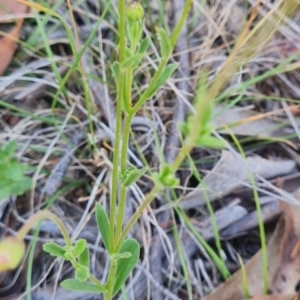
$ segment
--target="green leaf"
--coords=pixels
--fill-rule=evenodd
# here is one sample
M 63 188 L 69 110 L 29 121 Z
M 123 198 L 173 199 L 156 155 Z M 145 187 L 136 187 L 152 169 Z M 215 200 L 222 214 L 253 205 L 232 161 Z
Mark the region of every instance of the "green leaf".
M 43 250 L 53 256 L 58 257 L 65 259 L 65 255 L 64 257 L 66 251 L 60 246 L 58 244 L 51 242 L 49 243 L 45 243 L 43 246 Z
M 148 48 L 150 44 L 150 39 L 151 38 L 147 37 L 145 39 L 144 38 L 140 44 L 139 48 L 137 52 L 138 54 L 142 54 L 144 55 Z
M 3 149 L 1 149 L 1 154 L 0 154 L 2 158 L 2 154 L 3 156 L 4 154 L 3 158 L 4 156 L 7 157 L 11 157 L 15 152 L 17 145 L 16 141 L 11 141 L 9 142 L 5 145 Z
M 85 282 L 88 278 L 90 273 L 89 272 L 89 268 L 86 267 L 82 265 L 80 265 L 80 266 L 76 268 L 75 273 L 75 278 L 81 282 Z
M 156 84 L 153 89 L 149 91 L 147 97 L 149 98 L 153 96 L 158 90 L 171 76 L 178 66 L 178 63 L 173 63 L 169 65 L 168 65 L 161 74 L 156 83 Z
M 114 79 L 116 83 L 117 85 L 118 83 L 120 69 L 119 62 L 114 62 L 111 66 L 112 74 Z
M 207 102 L 209 103 L 205 103 L 203 106 L 202 118 L 200 120 L 201 125 L 204 127 L 210 122 L 213 110 L 213 106 L 212 102 Z
M 166 32 L 163 28 L 159 28 L 157 31 L 158 38 L 160 43 L 161 51 L 161 53 L 162 57 L 167 58 L 171 55 L 172 51 L 172 48 L 170 39 Z
M 202 146 L 215 149 L 224 148 L 226 147 L 225 143 L 221 140 L 212 136 L 208 135 L 206 135 L 201 137 L 200 137 L 197 142 L 198 147 L 199 146 Z
M 73 279 L 67 279 L 62 282 L 61 281 L 61 286 L 66 289 L 69 290 L 75 291 L 79 291 L 91 293 L 102 293 L 106 291 L 106 289 L 100 287 L 94 284 L 85 282 L 80 282 L 79 280 Z
M 121 180 L 124 186 L 127 187 L 129 186 L 138 180 L 147 170 L 147 168 L 137 169 L 137 167 L 135 166 L 130 166 L 124 173 L 120 175 Z
M 121 70 L 124 71 L 125 71 L 131 68 L 132 69 L 136 68 L 140 63 L 144 55 L 142 54 L 137 54 L 127 59 L 123 62 L 121 64 Z
M 89 255 L 89 249 L 86 247 L 83 252 L 79 255 L 78 260 L 79 264 L 84 266 L 88 268 L 89 268 L 90 264 Z
M 14 181 L 22 181 L 22 180 L 24 176 L 23 174 L 26 170 L 26 166 L 17 162 L 11 164 L 6 168 L 6 172 L 5 173 L 7 178 Z
M 13 157 L 16 147 L 16 142 L 8 142 L 0 151 L 0 199 L 6 198 L 12 195 L 21 195 L 27 190 L 31 189 L 32 184 L 31 183 L 31 179 L 23 174 L 28 168 L 28 166 L 19 162 L 17 158 Z
M 129 58 L 133 57 L 134 53 L 129 49 L 131 48 L 126 47 L 125 50 L 125 54 L 126 58 Z
M 138 242 L 134 239 L 128 239 L 126 240 L 125 240 L 121 247 L 120 254 L 123 253 L 127 252 L 132 253 L 130 257 L 119 260 L 117 264 L 115 284 L 113 290 L 113 295 L 115 295 L 120 289 L 125 282 L 131 272 L 137 263 L 139 258 L 140 250 L 140 246 Z
M 110 252 L 109 245 L 109 220 L 104 209 L 103 208 L 100 204 L 96 204 L 96 220 L 99 232 L 100 232 L 104 245 L 108 252 Z
M 75 257 L 77 257 L 83 252 L 86 247 L 86 240 L 82 239 L 79 239 L 76 243 L 73 249 Z

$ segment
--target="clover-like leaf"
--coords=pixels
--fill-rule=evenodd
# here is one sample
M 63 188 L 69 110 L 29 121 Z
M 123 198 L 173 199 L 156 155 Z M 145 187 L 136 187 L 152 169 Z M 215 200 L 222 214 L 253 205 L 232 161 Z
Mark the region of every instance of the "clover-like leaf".
M 0 153 L 1 157 L 6 158 L 8 158 L 12 156 L 15 152 L 17 145 L 18 144 L 14 141 L 11 141 L 7 143 L 0 151 Z
M 106 213 L 104 209 L 100 204 L 96 204 L 96 220 L 99 232 L 100 232 L 104 245 L 108 252 L 110 252 L 109 245 L 109 220 Z
M 66 289 L 68 290 L 85 292 L 92 293 L 102 293 L 106 291 L 107 290 L 103 288 L 91 283 L 83 282 L 80 281 L 75 279 L 67 279 L 62 282 L 61 281 L 61 286 Z
M 6 144 L 0 151 L 0 199 L 6 198 L 12 195 L 21 195 L 27 190 L 31 189 L 32 183 L 30 177 L 24 176 L 24 172 L 28 169 L 27 165 L 20 163 L 16 157 L 13 157 L 16 148 L 16 144 L 14 141 Z
M 88 268 L 85 266 L 82 265 L 78 266 L 75 270 L 75 278 L 80 281 L 83 282 L 85 282 L 89 277 L 89 268 Z
M 64 257 L 66 250 L 64 248 L 53 242 L 51 242 L 43 244 L 43 250 L 53 256 L 58 257 L 65 259 L 65 255 Z
M 131 256 L 127 258 L 121 259 L 117 262 L 116 277 L 115 282 L 113 290 L 113 295 L 114 295 L 119 291 L 138 261 L 140 252 L 140 246 L 138 242 L 134 239 L 128 239 L 126 240 L 125 240 L 121 247 L 120 254 L 128 252 L 131 253 Z

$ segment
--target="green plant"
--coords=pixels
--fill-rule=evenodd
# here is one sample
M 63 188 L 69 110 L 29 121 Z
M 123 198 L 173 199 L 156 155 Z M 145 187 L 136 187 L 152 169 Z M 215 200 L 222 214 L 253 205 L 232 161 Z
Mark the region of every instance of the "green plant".
M 28 176 L 24 176 L 24 171 L 28 170 L 28 166 L 19 162 L 17 158 L 14 155 L 16 148 L 16 142 L 12 141 L 6 144 L 0 151 L 0 200 L 8 197 L 14 195 L 19 195 L 23 193 L 31 188 L 31 180 Z
M 44 250 L 52 255 L 67 261 L 75 268 L 75 278 L 65 280 L 61 284 L 65 289 L 85 291 L 95 293 L 104 293 L 104 299 L 111 299 L 121 288 L 138 261 L 140 251 L 140 247 L 137 241 L 128 237 L 129 232 L 140 217 L 145 209 L 163 189 L 178 186 L 179 181 L 176 177 L 176 172 L 192 149 L 196 146 L 202 146 L 216 148 L 221 148 L 226 145 L 212 135 L 211 118 L 214 98 L 211 98 L 207 89 L 207 77 L 204 73 L 200 78 L 195 100 L 195 113 L 190 115 L 185 123 L 181 124 L 181 129 L 183 136 L 183 145 L 174 163 L 169 165 L 162 162 L 160 171 L 151 175 L 154 187 L 138 208 L 124 228 L 123 223 L 126 200 L 126 194 L 128 187 L 139 179 L 147 170 L 128 165 L 127 155 L 131 124 L 134 117 L 147 100 L 154 96 L 157 92 L 172 75 L 178 65 L 177 63 L 168 63 L 183 25 L 186 20 L 193 0 L 186 0 L 181 17 L 170 37 L 163 28 L 158 28 L 157 32 L 160 48 L 160 59 L 158 67 L 148 85 L 137 101 L 133 104 L 132 91 L 134 74 L 145 56 L 150 44 L 150 37 L 143 38 L 144 13 L 141 4 L 135 1 L 126 7 L 124 0 L 118 0 L 119 22 L 119 61 L 110 66 L 116 83 L 117 89 L 115 138 L 113 162 L 112 189 L 110 200 L 109 217 L 101 205 L 96 205 L 96 220 L 101 237 L 108 254 L 109 264 L 109 271 L 105 283 L 102 283 L 90 273 L 89 251 L 85 240 L 78 240 L 73 244 L 61 220 L 48 211 L 41 211 L 35 214 L 20 230 L 15 237 L 16 241 L 17 261 L 13 261 L 7 268 L 3 263 L 2 269 L 14 267 L 19 263 L 24 253 L 23 238 L 36 222 L 48 218 L 57 224 L 63 235 L 66 245 L 62 246 L 54 243 L 44 243 Z M 218 256 L 211 251 L 210 255 L 222 272 L 227 277 L 228 271 Z M 60 83 L 60 88 L 56 95 L 55 102 L 65 83 L 76 66 L 75 62 Z M 57 14 L 36 4 L 18 0 L 21 2 L 50 14 L 55 17 L 59 17 Z M 75 60 L 78 64 L 85 48 L 84 46 L 78 54 L 74 41 L 71 46 L 75 56 Z M 2 253 L 0 244 L 0 260 L 5 257 L 7 250 L 5 246 Z M 2 242 L 6 245 L 10 238 L 8 238 Z M 67 34 L 72 34 L 66 25 Z M 199 124 L 196 128 L 193 124 Z

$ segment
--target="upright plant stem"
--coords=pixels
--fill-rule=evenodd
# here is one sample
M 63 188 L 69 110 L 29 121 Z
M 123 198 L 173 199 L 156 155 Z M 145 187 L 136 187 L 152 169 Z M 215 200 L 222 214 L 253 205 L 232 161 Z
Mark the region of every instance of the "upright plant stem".
M 132 116 L 128 115 L 127 115 L 125 119 L 123 132 L 122 143 L 121 164 L 121 173 L 124 173 L 126 169 L 127 165 L 128 147 L 130 132 L 130 128 L 132 120 Z M 126 199 L 127 189 L 128 188 L 123 185 L 121 187 L 120 194 L 118 212 L 117 224 L 116 233 L 116 240 L 118 240 L 121 234 L 123 222 L 126 203 Z
M 128 222 L 123 231 L 117 243 L 116 247 L 116 251 L 119 251 L 121 247 L 123 242 L 126 238 L 128 234 L 132 228 L 138 220 L 142 214 L 143 212 L 147 207 L 153 200 L 162 189 L 162 187 L 160 186 L 155 186 L 151 191 L 146 198 L 138 208 L 134 214 Z
M 115 215 L 117 199 L 119 169 L 120 149 L 120 145 L 122 125 L 122 107 L 124 98 L 123 98 L 125 83 L 125 77 L 123 72 L 120 72 L 118 83 L 118 91 L 116 107 L 116 119 L 115 136 L 115 140 L 113 162 L 112 187 L 111 197 L 110 202 L 110 233 L 109 244 L 111 253 L 114 253 L 114 249 L 115 247 L 114 243 L 115 235 Z M 124 61 L 125 57 L 125 0 L 118 0 L 119 22 L 119 60 L 121 64 Z
M 154 87 L 161 74 L 165 68 L 169 59 L 169 57 L 165 58 L 162 58 L 157 70 L 154 75 L 148 87 L 144 92 L 136 104 L 135 104 L 130 113 L 133 117 L 148 99 L 149 97 L 149 91 L 151 91 Z
M 187 0 L 184 6 L 184 8 L 179 21 L 176 26 L 173 32 L 171 39 L 171 45 L 173 48 L 176 44 L 178 38 L 182 30 L 182 28 L 184 24 L 185 23 L 193 2 L 193 0 Z
M 118 83 L 118 89 L 116 115 L 115 140 L 114 151 L 113 164 L 112 185 L 112 189 L 110 203 L 110 211 L 109 222 L 110 220 L 109 240 L 110 254 L 115 254 L 115 217 L 117 200 L 118 190 L 118 185 L 120 153 L 121 134 L 122 126 L 122 108 L 124 99 L 125 77 L 124 72 L 120 72 Z M 126 24 L 125 13 L 125 0 L 118 0 L 119 22 L 119 62 L 122 63 L 125 58 L 125 28 Z M 111 300 L 113 295 L 113 289 L 115 280 L 116 266 L 116 261 L 111 259 L 110 264 L 107 282 L 108 291 L 104 295 L 104 300 Z

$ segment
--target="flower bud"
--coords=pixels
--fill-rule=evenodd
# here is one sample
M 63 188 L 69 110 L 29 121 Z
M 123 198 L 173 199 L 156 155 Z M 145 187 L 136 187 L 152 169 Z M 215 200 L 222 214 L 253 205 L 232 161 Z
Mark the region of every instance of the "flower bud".
M 15 269 L 20 263 L 22 260 L 25 253 L 25 243 L 21 240 L 18 239 L 14 237 L 8 237 L 1 241 L 0 242 L 0 272 L 11 270 Z
M 127 17 L 129 21 L 134 22 L 140 21 L 143 18 L 144 14 L 144 10 L 141 4 L 137 1 L 132 1 L 128 6 L 126 12 Z

